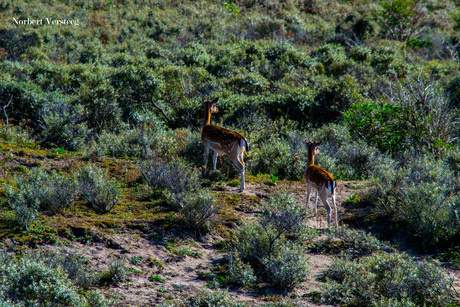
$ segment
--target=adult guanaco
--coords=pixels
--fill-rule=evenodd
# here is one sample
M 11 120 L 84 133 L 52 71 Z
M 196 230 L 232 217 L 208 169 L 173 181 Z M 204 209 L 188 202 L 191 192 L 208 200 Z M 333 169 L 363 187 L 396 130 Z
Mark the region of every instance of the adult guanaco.
M 249 150 L 249 144 L 247 139 L 239 133 L 228 129 L 212 125 L 210 121 L 212 113 L 217 113 L 218 109 L 216 105 L 219 99 L 218 97 L 211 101 L 207 100 L 203 97 L 204 117 L 201 138 L 205 148 L 204 165 L 205 170 L 208 160 L 209 151 L 210 147 L 214 151 L 213 162 L 213 169 L 216 170 L 216 166 L 218 154 L 227 155 L 240 171 L 241 175 L 241 182 L 240 193 L 245 189 L 245 173 L 243 157 L 244 154 L 249 157 L 247 153 Z
M 331 174 L 322 168 L 314 164 L 314 156 L 320 153 L 319 148 L 322 142 L 312 142 L 307 139 L 306 144 L 308 152 L 307 168 L 305 172 L 305 178 L 307 186 L 307 193 L 306 208 L 307 210 L 312 188 L 316 190 L 314 213 L 316 216 L 317 212 L 317 207 L 318 193 L 320 196 L 322 201 L 326 208 L 328 216 L 328 228 L 331 224 L 331 208 L 327 201 L 328 196 L 332 198 L 332 204 L 335 214 L 335 225 L 338 226 L 337 211 L 335 200 L 335 194 L 336 182 Z

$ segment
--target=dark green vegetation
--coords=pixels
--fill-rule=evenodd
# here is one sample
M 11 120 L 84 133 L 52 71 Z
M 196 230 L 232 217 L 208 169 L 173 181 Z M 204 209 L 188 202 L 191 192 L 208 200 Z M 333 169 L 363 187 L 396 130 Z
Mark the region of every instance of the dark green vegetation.
M 327 286 L 317 295 L 308 295 L 300 299 L 353 306 L 459 306 L 440 267 L 419 262 L 397 251 L 389 253 L 375 236 L 414 252 L 424 252 L 458 268 L 460 236 L 460 123 L 460 12 L 454 1 L 429 0 L 357 1 L 264 1 L 149 1 L 125 0 L 33 1 L 0 1 L 0 248 L 0 306 L 103 306 L 111 304 L 98 290 L 129 282 L 130 273 L 122 259 L 115 259 L 104 272 L 91 272 L 88 262 L 77 255 L 51 254 L 37 256 L 39 246 L 99 242 L 114 246 L 107 236 L 123 229 L 135 229 L 179 258 L 201 258 L 200 253 L 178 246 L 177 232 L 198 241 L 215 234 L 224 238 L 221 248 L 226 258 L 211 272 L 197 274 L 213 288 L 236 287 L 259 293 L 291 291 L 308 278 L 310 253 L 341 253 L 323 277 Z M 340 180 L 362 180 L 370 189 L 346 202 L 347 209 L 366 209 L 341 221 L 360 230 L 325 232 L 327 238 L 305 226 L 306 216 L 288 191 L 271 195 L 277 184 L 301 180 L 306 163 L 304 139 L 323 140 L 322 151 L 316 162 Z M 219 112 L 212 117 L 213 123 L 242 132 L 250 141 L 250 158 L 246 158 L 247 181 L 266 186 L 271 198 L 226 193 L 240 175 L 227 158 L 218 159 L 218 171 L 202 176 L 203 147 L 199 138 L 203 113 L 200 93 L 209 98 L 219 97 Z M 238 305 L 223 292 L 202 292 L 177 302 L 177 306 Z M 235 212 L 240 205 L 256 209 L 257 217 L 247 221 Z M 47 24 L 51 19 L 79 21 L 78 25 Z M 150 274 L 150 282 L 166 282 L 160 273 Z M 149 266 L 163 267 L 161 260 L 150 259 Z M 280 307 L 297 302 L 276 302 Z M 42 20 L 42 24 L 31 25 L 30 20 Z

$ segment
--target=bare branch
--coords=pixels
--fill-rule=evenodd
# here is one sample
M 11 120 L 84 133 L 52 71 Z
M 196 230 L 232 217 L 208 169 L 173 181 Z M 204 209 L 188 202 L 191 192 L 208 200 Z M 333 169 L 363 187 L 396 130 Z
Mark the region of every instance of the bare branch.
M 171 122 L 170 118 L 169 118 L 161 107 L 160 107 L 152 100 L 151 102 L 152 106 L 153 106 L 161 112 L 164 117 L 165 117 L 168 122 Z
M 8 127 L 9 121 L 7 114 L 6 109 L 11 103 L 13 99 L 13 95 L 12 95 L 10 100 L 7 105 L 6 104 L 3 108 L 6 119 L 6 124 Z

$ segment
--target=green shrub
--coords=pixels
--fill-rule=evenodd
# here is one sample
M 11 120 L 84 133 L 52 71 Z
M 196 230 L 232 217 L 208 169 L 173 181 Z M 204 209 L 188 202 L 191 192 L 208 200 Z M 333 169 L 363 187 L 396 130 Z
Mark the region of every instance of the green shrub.
M 397 83 L 390 93 L 389 98 L 395 102 L 400 111 L 398 114 L 398 120 L 403 127 L 407 131 L 411 146 L 422 152 L 424 147 L 433 152 L 440 149 L 451 143 L 453 137 L 458 125 L 455 120 L 455 113 L 449 105 L 449 102 L 436 82 L 428 83 L 424 80 L 420 78 L 416 80 L 408 78 L 405 83 Z
M 107 171 L 91 165 L 86 165 L 80 171 L 78 177 L 78 188 L 82 198 L 97 212 L 102 214 L 110 212 L 117 203 L 120 192 L 117 182 L 115 180 L 111 180 Z
M 332 229 L 326 238 L 317 240 L 313 249 L 316 252 L 323 253 L 331 249 L 335 252 L 339 251 L 341 255 L 345 255 L 348 257 L 356 258 L 370 255 L 376 251 L 387 248 L 386 244 L 380 241 L 375 237 L 363 231 L 355 230 L 344 226 L 336 229 Z
M 14 143 L 20 145 L 24 145 L 34 147 L 35 140 L 32 136 L 31 131 L 25 127 L 18 126 L 8 125 L 0 121 L 0 138 L 5 142 Z
M 450 283 L 440 268 L 433 264 L 425 262 L 416 262 L 404 254 L 395 253 L 395 254 L 378 253 L 375 255 L 350 262 L 349 260 L 336 258 L 330 266 L 326 274 L 330 279 L 322 294 L 323 299 L 326 303 L 353 306 L 380 306 L 384 302 L 391 302 L 398 306 L 402 306 L 402 303 L 408 303 L 408 306 L 421 306 L 425 305 L 436 306 L 445 306 L 455 303 Z
M 3 110 L 2 118 L 5 119 L 5 111 L 9 119 L 11 119 L 10 124 L 19 124 L 23 119 L 31 122 L 30 126 L 34 128 L 36 127 L 38 111 L 39 110 L 44 101 L 44 95 L 40 87 L 31 82 L 21 81 L 17 82 L 12 80 L 2 79 L 0 82 L 0 95 L 2 98 L 2 108 L 6 106 L 11 99 L 11 102 L 9 106 Z
M 114 157 L 136 157 L 146 159 L 156 156 L 163 156 L 175 153 L 175 148 L 178 144 L 178 139 L 173 131 L 166 129 L 165 125 L 155 116 L 145 115 L 145 120 L 147 123 L 143 125 L 139 125 L 135 128 L 120 129 L 119 133 L 114 133 L 106 131 L 101 132 L 98 136 L 96 141 L 90 147 L 86 148 L 86 155 L 91 156 L 96 156 L 100 157 L 107 155 Z
M 200 292 L 194 296 L 190 297 L 184 304 L 185 307 L 218 307 L 216 306 L 225 307 L 243 307 L 247 305 L 235 302 L 233 298 L 229 297 L 228 292 L 224 291 L 209 291 L 205 290 Z
M 99 284 L 104 286 L 113 285 L 126 281 L 128 272 L 128 270 L 124 263 L 124 260 L 121 258 L 114 258 L 109 264 L 109 268 L 98 276 Z
M 232 255 L 231 255 L 230 259 L 228 277 L 227 281 L 232 284 L 244 287 L 249 287 L 253 285 L 257 280 L 256 276 L 254 274 L 254 270 L 249 264 L 245 263 L 240 259 Z
M 248 71 L 243 68 L 237 68 L 232 75 L 233 76 L 227 80 L 227 85 L 230 89 L 236 93 L 242 93 L 246 95 L 259 95 L 264 93 L 268 90 L 269 86 L 269 81 L 260 74 L 261 73 Z
M 38 212 L 43 212 L 51 215 L 68 209 L 73 203 L 76 197 L 77 193 L 74 180 L 68 176 L 61 175 L 54 171 L 48 174 L 43 168 L 36 168 L 31 170 L 29 174 L 16 177 L 16 186 L 8 188 L 7 193 L 12 207 L 16 214 L 16 219 L 19 224 L 26 227 L 34 220 Z
M 281 235 L 272 225 L 265 225 L 265 227 L 258 222 L 246 222 L 236 230 L 233 245 L 234 251 L 239 258 L 246 263 L 250 264 L 256 273 L 263 269 L 263 259 L 269 258 L 271 254 L 275 254 L 280 248 Z
M 387 152 L 397 152 L 405 149 L 407 145 L 405 143 L 407 135 L 407 131 L 404 126 L 404 123 L 398 120 L 398 114 L 401 112 L 400 107 L 391 103 L 381 102 L 366 102 L 368 101 L 354 104 L 343 114 L 344 122 L 352 133 L 353 135 L 366 140 L 371 145 L 375 146 L 381 150 Z
M 86 299 L 78 294 L 75 286 L 68 280 L 64 271 L 59 267 L 52 268 L 38 259 L 31 260 L 26 257 L 15 260 L 3 257 L 0 267 L 0 272 L 3 277 L 0 282 L 0 290 L 1 296 L 16 303 L 21 303 L 27 306 L 45 305 L 60 306 L 86 306 Z
M 208 53 L 203 45 L 196 43 L 190 43 L 179 50 L 178 55 L 179 59 L 183 61 L 186 66 L 198 66 L 205 67 L 213 60 L 213 56 L 208 54 Z
M 6 301 L 6 305 L 2 305 L 3 301 L 0 298 L 0 306 L 35 306 L 38 304 L 42 305 L 61 306 L 93 306 L 98 307 L 113 306 L 112 302 L 106 299 L 100 291 L 87 291 L 90 287 L 94 286 L 94 275 L 87 260 L 83 257 L 73 252 L 69 252 L 64 250 L 54 251 L 49 250 L 41 252 L 31 252 L 18 255 L 8 255 L 5 253 L 0 254 L 0 273 L 3 277 L 0 281 L 0 297 Z
M 88 127 L 94 129 L 99 133 L 103 130 L 116 131 L 117 128 L 122 127 L 123 122 L 121 118 L 122 114 L 122 110 L 117 103 L 117 94 L 115 89 L 109 84 L 107 80 L 96 82 L 100 83 L 90 87 L 86 84 L 81 87 L 78 92 L 86 117 L 85 117 Z
M 375 148 L 362 141 L 357 142 L 348 143 L 341 146 L 338 151 L 335 157 L 341 176 L 351 179 L 368 179 L 375 175 L 382 168 L 396 164 L 391 158 L 382 154 Z
M 406 45 L 392 40 L 382 40 L 377 44 L 373 46 L 370 64 L 376 73 L 380 75 L 384 75 L 397 78 L 403 78 L 411 72 L 411 68 L 403 58 L 405 53 Z
M 216 200 L 208 189 L 201 189 L 195 192 L 190 191 L 189 193 L 183 194 L 179 197 L 175 196 L 174 195 L 170 201 L 178 209 L 185 223 L 186 227 L 199 232 L 208 230 L 212 224 L 216 219 L 217 215 Z
M 181 194 L 195 193 L 199 188 L 198 173 L 194 168 L 194 167 L 180 160 L 176 160 L 169 162 L 163 162 L 151 160 L 142 164 L 140 170 L 146 182 L 152 190 L 161 189 L 167 189 L 171 194 L 172 198 L 180 199 Z
M 123 65 L 116 68 L 110 77 L 111 86 L 113 87 L 116 93 L 116 100 L 121 110 L 121 118 L 126 122 L 133 124 L 137 124 L 137 113 L 151 106 L 151 102 L 156 100 L 159 90 L 162 86 L 161 80 L 155 73 L 153 69 L 149 67 L 141 65 Z
M 293 243 L 290 243 L 283 246 L 283 247 L 277 254 L 263 260 L 264 265 L 265 267 L 264 272 L 267 276 L 266 278 L 270 285 L 279 289 L 287 289 L 289 290 L 293 288 L 309 274 L 308 264 L 308 257 L 306 257 L 304 249 L 298 245 Z
M 388 90 L 387 99 L 376 103 L 362 102 L 352 105 L 344 115 L 344 120 L 354 135 L 365 139 L 371 144 L 384 151 L 399 152 L 409 148 L 414 148 L 421 153 L 425 148 L 433 152 L 437 152 L 453 142 L 458 124 L 454 121 L 456 111 L 450 107 L 447 99 L 436 83 L 427 83 L 422 79 L 415 80 L 408 78 L 405 83 L 397 83 Z
M 417 2 L 412 0 L 389 0 L 389 1 L 378 2 L 382 9 L 373 11 L 374 17 L 377 22 L 382 28 L 382 35 L 391 39 L 405 41 L 409 39 L 416 34 L 420 27 L 421 19 L 424 15 L 424 12 L 417 6 Z
M 328 123 L 334 122 L 342 118 L 342 113 L 348 110 L 351 105 L 366 100 L 362 93 L 364 89 L 357 86 L 358 82 L 352 75 L 343 75 L 337 79 L 328 77 L 320 80 L 318 83 L 313 103 L 311 105 L 310 112 L 311 124 L 318 127 Z
M 77 151 L 82 148 L 85 143 L 90 132 L 83 119 L 83 110 L 70 104 L 65 97 L 50 97 L 40 108 L 38 123 L 40 132 L 39 139 L 40 143 L 50 147 L 59 147 L 68 150 Z
M 285 233 L 286 235 L 295 236 L 299 234 L 303 229 L 303 225 L 306 218 L 305 207 L 297 202 L 293 196 L 287 192 L 275 192 L 269 197 L 269 201 L 261 207 L 262 215 L 262 223 L 268 223 L 274 226 L 279 233 Z
M 240 267 L 235 267 L 236 263 L 232 264 L 230 268 L 232 272 L 232 280 L 243 277 L 252 280 L 250 270 L 247 266 L 241 267 L 245 264 L 250 265 L 256 276 L 260 276 L 259 281 L 265 281 L 275 288 L 287 289 L 291 289 L 297 285 L 308 273 L 308 263 L 305 253 L 304 247 L 299 243 L 287 240 L 284 234 L 286 229 L 286 225 L 282 225 L 282 229 L 276 229 L 282 224 L 273 221 L 273 219 L 268 219 L 265 221 L 254 221 L 245 223 L 236 230 L 233 245 L 233 257 L 242 261 Z M 243 283 L 243 279 L 236 282 Z M 237 276 L 241 273 L 244 276 Z
M 439 243 L 445 243 L 458 234 L 459 221 L 457 213 L 460 203 L 460 199 L 458 195 L 459 178 L 441 161 L 437 161 L 430 157 L 421 158 L 416 157 L 408 161 L 405 167 L 390 167 L 382 170 L 375 175 L 374 188 L 370 193 L 375 200 L 377 211 L 391 218 L 399 229 L 405 229 L 405 233 L 409 236 L 416 247 L 423 249 L 431 248 Z
M 344 75 L 354 64 L 347 56 L 343 47 L 339 45 L 333 44 L 325 44 L 314 51 L 312 55 L 318 59 L 324 66 L 327 73 L 336 76 Z

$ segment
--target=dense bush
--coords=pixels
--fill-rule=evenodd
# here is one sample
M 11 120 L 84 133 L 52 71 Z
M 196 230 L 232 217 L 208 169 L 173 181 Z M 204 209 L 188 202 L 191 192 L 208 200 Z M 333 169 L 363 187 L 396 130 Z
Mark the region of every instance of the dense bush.
M 393 254 L 379 253 L 354 261 L 337 258 L 331 264 L 326 274 L 330 279 L 322 295 L 324 301 L 333 304 L 343 304 L 349 306 L 387 306 L 384 302 L 389 303 L 393 306 L 420 306 L 424 305 L 437 306 L 446 306 L 455 302 L 449 280 L 436 265 L 424 262 L 416 262 L 406 255 L 397 253 Z
M 66 101 L 66 96 L 51 96 L 43 104 L 40 109 L 38 120 L 39 141 L 42 144 L 49 147 L 57 147 L 75 151 L 80 150 L 87 143 L 90 133 L 90 131 L 85 122 L 82 109 L 72 105 L 71 102 Z
M 460 179 L 455 174 L 443 161 L 437 161 L 433 158 L 414 158 L 410 160 L 402 167 L 395 166 L 386 168 L 377 173 L 374 181 L 375 185 L 371 193 L 375 201 L 378 212 L 388 216 L 409 236 L 416 247 L 423 248 L 431 248 L 439 243 L 445 243 L 458 234 L 460 222 L 458 215 L 460 201 L 458 188 Z
M 458 110 L 451 107 L 448 100 L 436 83 L 426 83 L 422 78 L 417 80 L 409 79 L 404 83 L 397 83 L 389 88 L 384 100 L 376 103 L 372 102 L 361 102 L 353 105 L 344 115 L 345 122 L 354 135 L 364 138 L 371 144 L 384 151 L 403 151 L 409 148 L 414 148 L 419 151 L 426 149 L 435 152 L 452 143 L 455 136 L 458 132 L 458 124 L 455 119 Z

